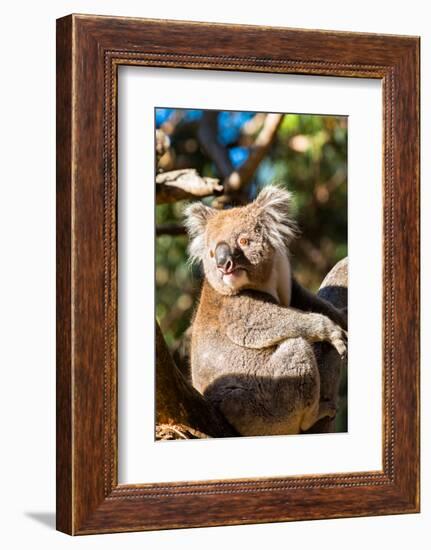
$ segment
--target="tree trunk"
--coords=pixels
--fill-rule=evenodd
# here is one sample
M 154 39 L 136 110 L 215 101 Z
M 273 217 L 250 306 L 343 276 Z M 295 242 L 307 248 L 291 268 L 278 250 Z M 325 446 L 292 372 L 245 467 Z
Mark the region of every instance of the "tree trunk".
M 334 348 L 330 344 L 326 343 L 316 343 L 314 347 L 319 369 L 321 384 L 321 401 L 331 401 L 337 404 L 341 377 L 343 370 L 347 368 L 347 357 L 342 359 Z M 348 259 L 346 258 L 336 264 L 323 281 L 317 295 L 331 303 L 340 310 L 345 310 L 347 317 L 348 297 Z M 335 432 L 335 420 L 328 417 L 320 420 L 305 433 L 330 433 Z
M 159 326 L 156 322 L 156 438 L 165 439 L 217 437 L 229 437 L 239 435 L 227 421 L 185 378 L 176 366 L 168 350 Z

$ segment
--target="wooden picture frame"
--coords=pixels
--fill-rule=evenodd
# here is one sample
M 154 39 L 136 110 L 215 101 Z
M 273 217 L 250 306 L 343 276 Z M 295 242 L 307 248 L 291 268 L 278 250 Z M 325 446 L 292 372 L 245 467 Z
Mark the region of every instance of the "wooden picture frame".
M 82 534 L 390 514 L 419 512 L 419 38 L 415 37 L 308 30 L 75 15 L 57 20 L 57 529 L 70 534 Z M 118 485 L 117 468 L 117 274 L 116 235 L 117 67 L 124 65 L 353 77 L 381 79 L 383 86 L 384 167 L 383 364 L 383 469 L 378 471 L 271 478 L 135 485 Z

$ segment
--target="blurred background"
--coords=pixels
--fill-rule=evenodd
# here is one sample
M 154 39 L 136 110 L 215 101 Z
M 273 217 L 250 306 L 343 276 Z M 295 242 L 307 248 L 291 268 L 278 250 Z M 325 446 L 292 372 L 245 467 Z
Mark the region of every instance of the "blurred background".
M 195 168 L 200 176 L 219 178 L 223 184 L 231 171 L 238 171 L 252 163 L 253 169 L 248 171 L 247 181 L 239 195 L 231 196 L 226 203 L 216 205 L 214 196 L 201 199 L 207 204 L 226 208 L 253 200 L 261 188 L 273 182 L 286 187 L 293 193 L 293 213 L 298 222 L 302 236 L 293 243 L 291 250 L 294 275 L 302 285 L 313 291 L 317 290 L 326 275 L 336 263 L 347 255 L 347 117 L 304 114 L 280 114 L 275 125 L 269 130 L 264 127 L 270 116 L 266 113 L 157 108 L 155 112 L 155 124 L 166 143 L 158 152 L 157 173 L 187 168 Z M 199 266 L 189 266 L 187 254 L 187 240 L 182 223 L 182 213 L 185 201 L 156 206 L 156 315 L 166 341 L 172 352 L 176 350 L 183 334 L 189 328 L 194 306 L 198 297 L 202 278 Z M 344 375 L 340 390 L 340 410 L 337 416 L 337 431 L 347 431 L 347 377 Z M 269 135 L 262 159 L 252 162 L 253 151 L 265 132 Z M 212 149 L 211 140 L 226 158 L 220 160 Z

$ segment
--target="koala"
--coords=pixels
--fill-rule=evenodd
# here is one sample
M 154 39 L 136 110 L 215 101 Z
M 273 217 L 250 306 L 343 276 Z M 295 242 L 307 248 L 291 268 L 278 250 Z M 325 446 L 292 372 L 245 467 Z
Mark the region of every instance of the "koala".
M 286 190 L 276 186 L 266 186 L 252 203 L 226 210 L 216 210 L 199 202 L 189 205 L 185 211 L 186 225 L 190 239 L 189 252 L 191 259 L 202 263 L 205 277 L 192 327 L 191 352 L 191 378 L 193 386 L 219 409 L 242 436 L 289 434 L 296 434 L 308 429 L 321 418 L 336 415 L 335 403 L 320 401 L 320 385 L 319 372 L 312 342 L 328 341 L 343 357 L 346 353 L 346 322 L 343 314 L 329 303 L 302 288 L 292 276 L 289 253 L 289 245 L 298 232 L 290 213 L 291 194 Z

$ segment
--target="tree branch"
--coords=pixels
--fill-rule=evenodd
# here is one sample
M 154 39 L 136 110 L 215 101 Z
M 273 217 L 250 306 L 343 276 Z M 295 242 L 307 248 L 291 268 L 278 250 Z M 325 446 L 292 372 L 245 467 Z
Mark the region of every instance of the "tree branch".
M 222 415 L 186 380 L 176 366 L 169 352 L 158 324 L 156 323 L 156 433 L 160 438 L 167 439 L 199 437 L 226 437 L 237 436 L 238 434 Z
M 223 181 L 224 195 L 217 198 L 213 201 L 213 207 L 222 208 L 225 204 L 235 201 L 240 202 L 240 195 L 253 178 L 254 174 L 263 158 L 268 152 L 275 138 L 278 129 L 283 119 L 284 114 L 277 114 L 271 113 L 266 116 L 261 130 L 257 136 L 248 158 L 238 169 L 231 172 Z
M 223 188 L 218 179 L 199 176 L 195 169 L 181 169 L 158 174 L 156 176 L 156 204 L 170 203 L 185 199 L 189 200 L 202 198 L 223 192 Z
M 239 169 L 235 170 L 229 157 L 227 148 L 220 144 L 217 138 L 218 111 L 208 111 L 203 114 L 198 130 L 198 138 L 205 151 L 215 164 L 218 172 L 223 179 L 223 185 L 215 178 L 201 177 L 195 169 L 182 169 L 156 174 L 156 204 L 172 203 L 181 200 L 191 200 L 220 194 L 213 202 L 213 207 L 222 208 L 228 203 L 237 202 L 241 203 L 244 189 L 251 180 L 258 166 L 271 147 L 283 118 L 283 114 L 269 114 L 265 116 L 262 127 L 253 144 L 249 157 Z M 156 134 L 156 150 L 158 162 L 169 148 L 169 140 L 162 131 L 158 130 Z
M 200 122 L 197 134 L 200 144 L 208 156 L 214 163 L 218 174 L 224 179 L 228 177 L 235 170 L 230 159 L 227 148 L 222 145 L 218 140 L 218 119 L 219 111 L 204 111 L 203 115 Z
M 224 182 L 225 192 L 236 192 L 250 181 L 263 158 L 267 153 L 272 144 L 278 129 L 282 121 L 284 115 L 280 114 L 268 114 L 251 150 L 249 157 L 239 169 L 238 171 L 232 173 Z
M 166 235 L 175 236 L 185 236 L 186 234 L 186 230 L 184 226 L 176 224 L 164 224 L 156 226 L 156 236 Z

